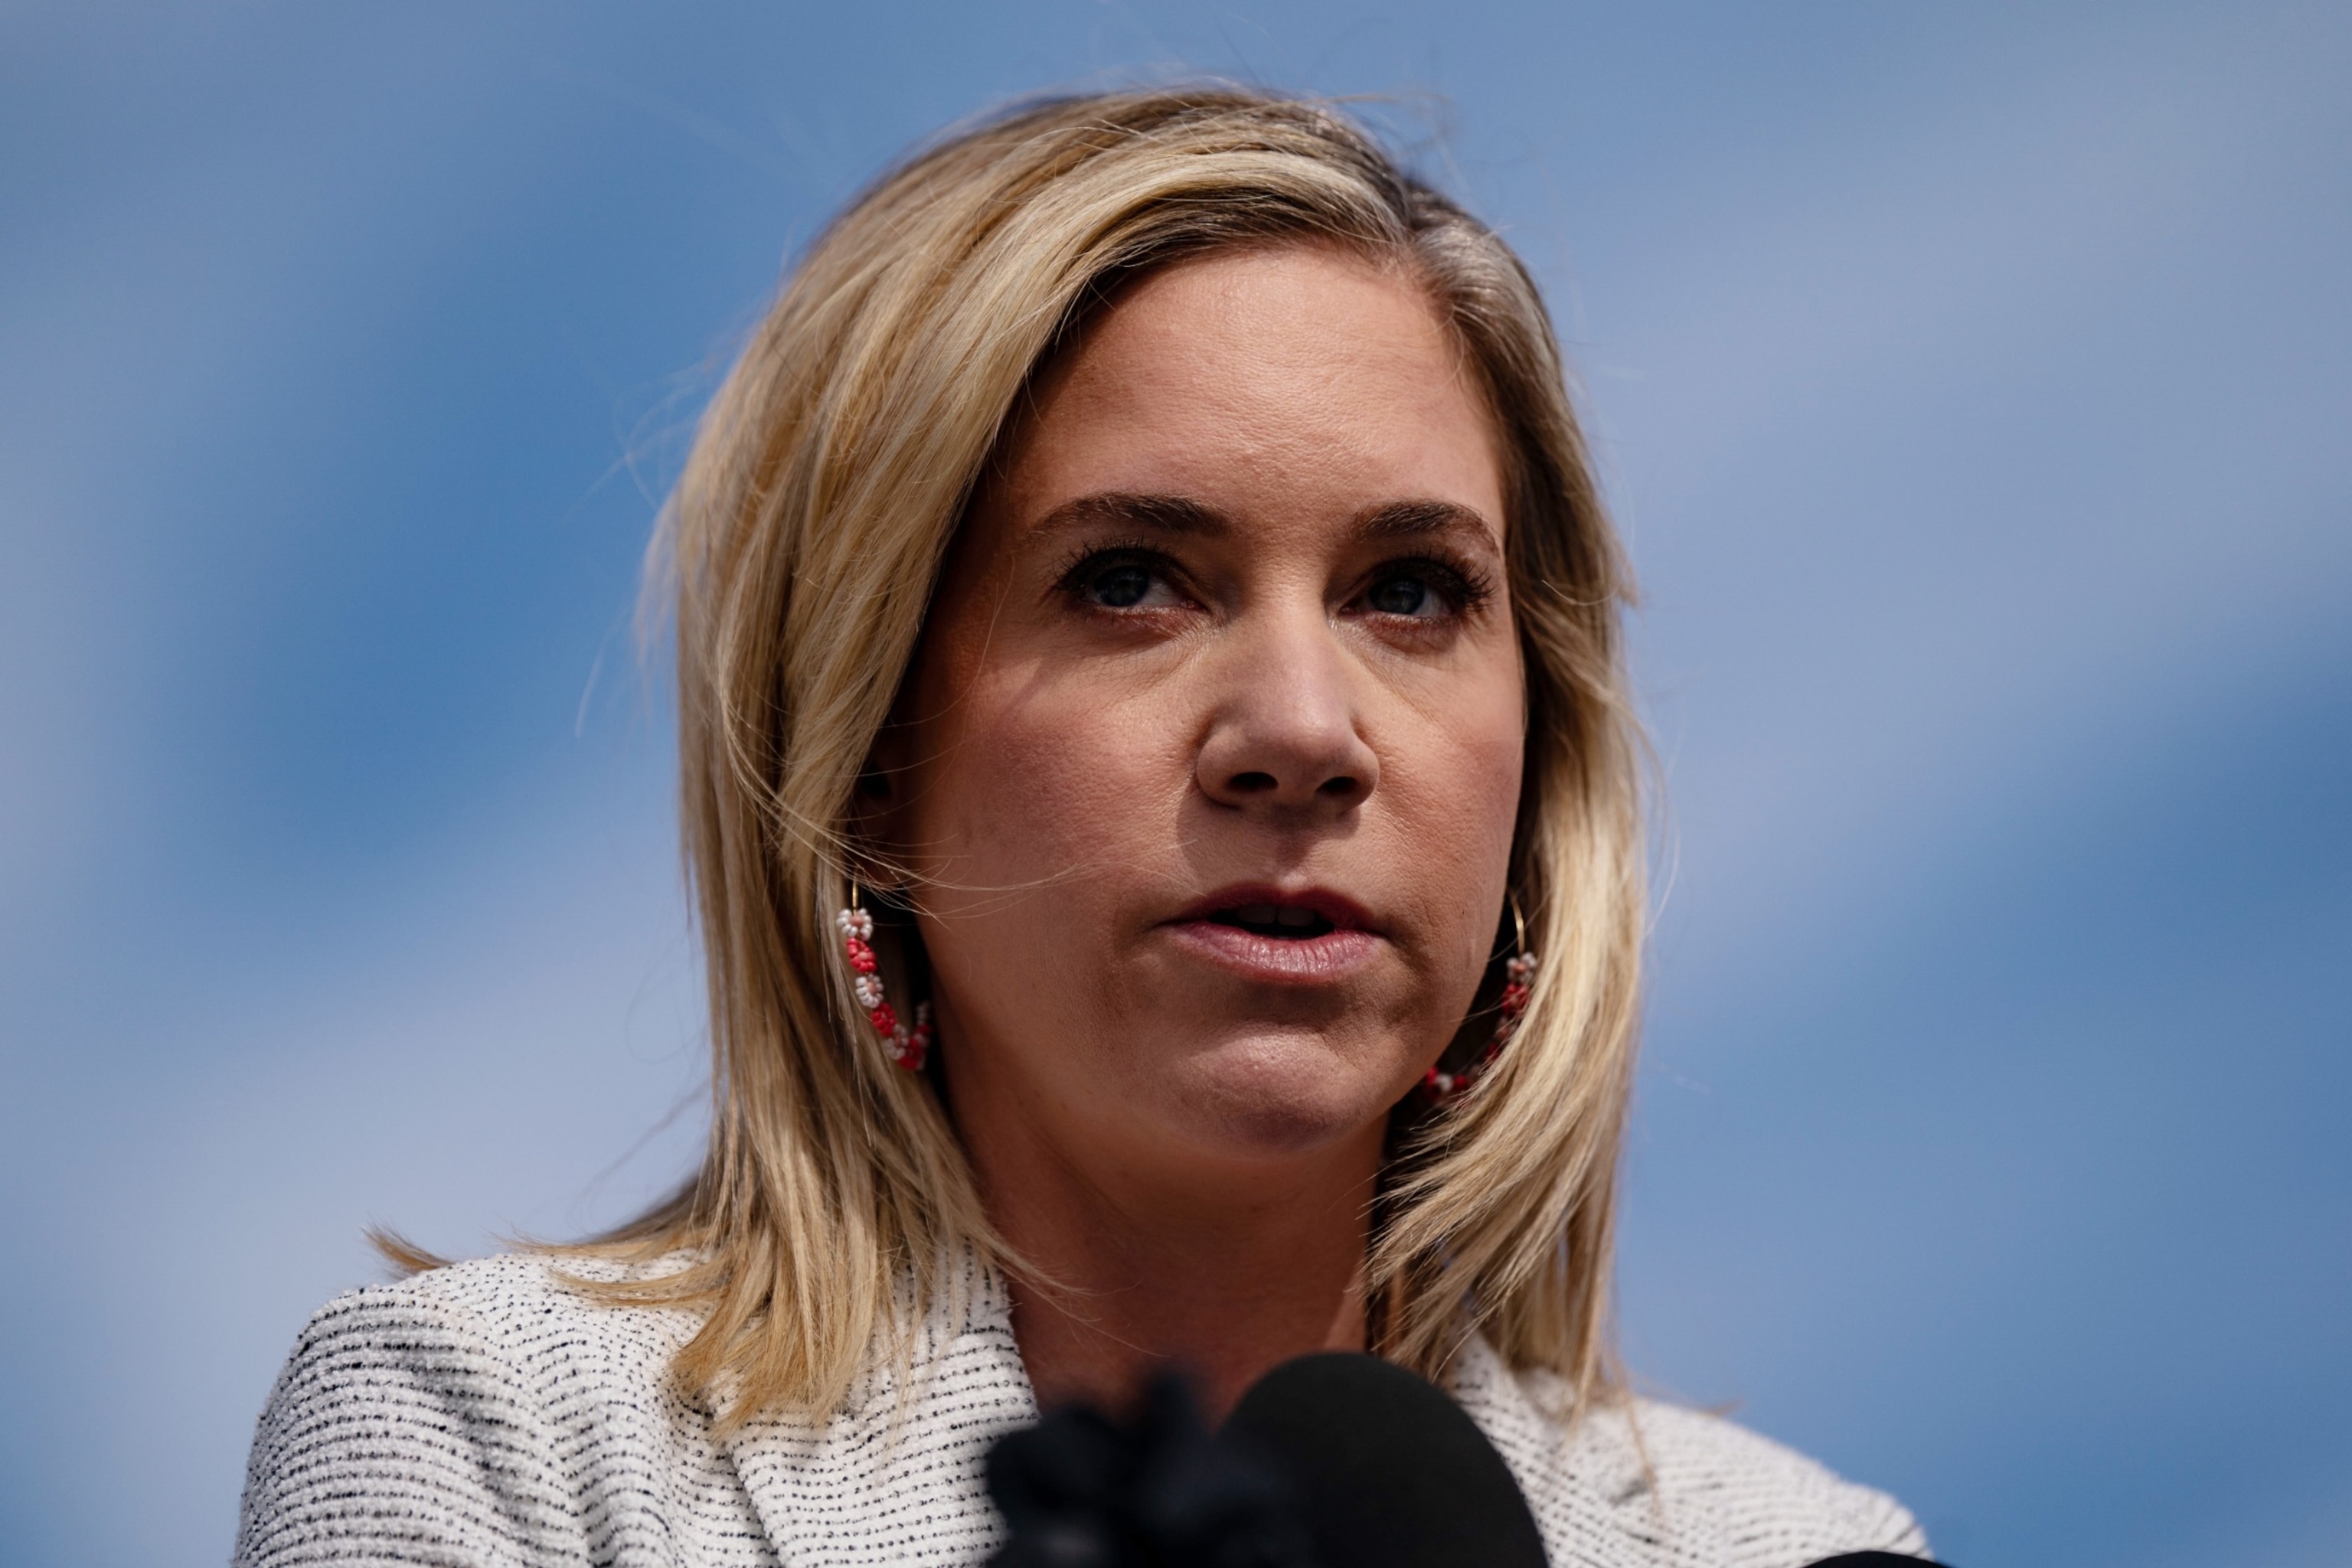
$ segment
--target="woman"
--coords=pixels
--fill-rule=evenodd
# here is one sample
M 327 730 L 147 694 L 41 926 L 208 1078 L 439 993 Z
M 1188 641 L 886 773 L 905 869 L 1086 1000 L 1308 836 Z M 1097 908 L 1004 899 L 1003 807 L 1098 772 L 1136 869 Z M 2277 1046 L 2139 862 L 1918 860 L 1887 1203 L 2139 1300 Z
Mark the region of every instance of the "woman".
M 1054 101 L 951 139 L 887 175 L 815 243 L 711 407 L 665 526 L 677 596 L 686 835 L 709 959 L 717 1089 L 708 1159 L 678 1198 L 598 1244 L 437 1267 L 331 1303 L 306 1331 L 261 1420 L 240 1528 L 239 1562 L 973 1563 L 1000 1538 L 979 1474 L 989 1442 L 1058 1403 L 1123 1404 L 1157 1368 L 1184 1366 L 1213 1415 L 1275 1363 L 1321 1348 L 1369 1349 L 1443 1383 L 1507 1458 L 1559 1563 L 1796 1564 L 1844 1550 L 1925 1551 L 1901 1508 L 1719 1420 L 1629 1398 L 1613 1379 L 1603 1337 L 1616 1164 L 1633 1059 L 1644 855 L 1618 616 L 1629 585 L 1591 476 L 1540 300 L 1505 245 L 1323 109 L 1231 92 L 1176 90 Z

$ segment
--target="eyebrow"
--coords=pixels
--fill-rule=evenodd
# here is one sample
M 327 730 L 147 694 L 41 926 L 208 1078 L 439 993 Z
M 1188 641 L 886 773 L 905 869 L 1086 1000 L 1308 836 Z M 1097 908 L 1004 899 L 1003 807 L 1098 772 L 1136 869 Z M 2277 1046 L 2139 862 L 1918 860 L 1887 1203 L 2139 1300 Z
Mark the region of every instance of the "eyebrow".
M 1500 543 L 1498 536 L 1481 513 L 1473 509 L 1447 501 L 1426 500 L 1393 502 L 1370 509 L 1357 520 L 1359 536 L 1368 539 L 1394 539 L 1442 534 L 1470 534 L 1493 546 Z
M 1215 537 L 1231 531 L 1233 525 L 1227 515 L 1208 504 L 1181 496 L 1137 492 L 1105 492 L 1076 498 L 1053 509 L 1038 521 L 1035 531 L 1044 535 L 1105 521 L 1178 536 Z M 1484 516 L 1474 509 L 1442 500 L 1418 500 L 1386 503 L 1368 509 L 1355 520 L 1355 531 L 1360 538 L 1373 540 L 1408 538 L 1444 534 L 1470 534 L 1491 545 L 1500 542 Z
M 1130 492 L 1107 492 L 1080 497 L 1055 508 L 1039 520 L 1034 531 L 1041 534 L 1063 531 L 1087 524 L 1110 522 L 1171 535 L 1214 536 L 1229 531 L 1231 525 L 1227 516 L 1202 502 L 1177 496 Z

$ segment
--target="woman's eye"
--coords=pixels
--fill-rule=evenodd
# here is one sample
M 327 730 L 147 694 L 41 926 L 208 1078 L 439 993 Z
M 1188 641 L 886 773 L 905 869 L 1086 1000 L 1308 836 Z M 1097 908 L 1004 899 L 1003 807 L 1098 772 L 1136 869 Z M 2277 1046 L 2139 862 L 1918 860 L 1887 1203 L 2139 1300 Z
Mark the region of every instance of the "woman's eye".
M 1406 616 L 1419 616 L 1443 606 L 1439 597 L 1423 577 L 1408 574 L 1396 574 L 1380 579 L 1368 591 L 1365 600 L 1367 607 L 1379 614 Z
M 1094 574 L 1087 587 L 1089 597 L 1097 605 L 1110 608 L 1129 608 L 1139 604 L 1150 590 L 1153 579 L 1151 572 L 1141 563 L 1125 563 L 1108 566 Z
M 1063 590 L 1086 607 L 1118 611 L 1173 607 L 1183 601 L 1172 584 L 1172 574 L 1164 561 L 1143 555 L 1105 552 L 1078 562 L 1062 579 Z

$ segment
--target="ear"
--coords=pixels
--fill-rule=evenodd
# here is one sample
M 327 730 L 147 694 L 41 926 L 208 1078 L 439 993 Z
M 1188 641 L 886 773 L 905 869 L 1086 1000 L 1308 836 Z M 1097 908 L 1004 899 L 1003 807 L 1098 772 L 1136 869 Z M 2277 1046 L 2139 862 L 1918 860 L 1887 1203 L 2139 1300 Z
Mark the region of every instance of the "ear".
M 905 781 L 908 752 L 908 735 L 903 726 L 891 721 L 884 726 L 859 771 L 853 791 L 848 814 L 850 832 L 861 846 L 883 859 L 893 859 L 903 838 L 902 815 L 908 794 Z

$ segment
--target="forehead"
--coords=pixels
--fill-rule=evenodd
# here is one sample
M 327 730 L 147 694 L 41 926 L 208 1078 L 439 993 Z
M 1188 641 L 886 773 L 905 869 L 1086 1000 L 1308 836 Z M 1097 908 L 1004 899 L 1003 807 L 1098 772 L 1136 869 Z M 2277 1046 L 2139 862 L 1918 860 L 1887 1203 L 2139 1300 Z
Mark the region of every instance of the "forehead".
M 1222 253 L 1181 263 L 1150 274 L 1121 293 L 1039 377 L 998 470 L 1014 510 L 1033 517 L 1091 490 L 1186 495 L 1232 515 L 1354 513 L 1402 498 L 1450 502 L 1500 522 L 1500 457 L 1487 403 L 1454 335 L 1426 290 L 1400 269 L 1335 247 L 1294 246 Z

